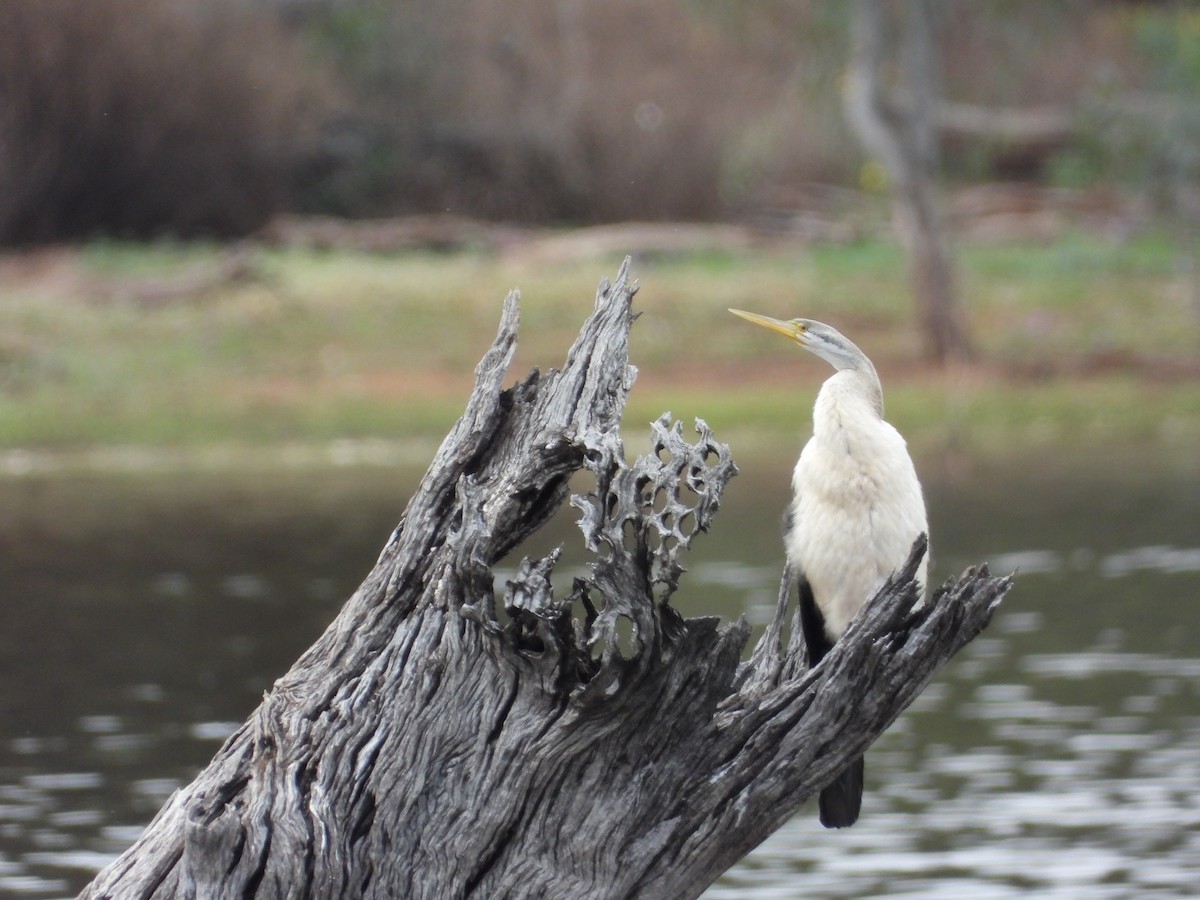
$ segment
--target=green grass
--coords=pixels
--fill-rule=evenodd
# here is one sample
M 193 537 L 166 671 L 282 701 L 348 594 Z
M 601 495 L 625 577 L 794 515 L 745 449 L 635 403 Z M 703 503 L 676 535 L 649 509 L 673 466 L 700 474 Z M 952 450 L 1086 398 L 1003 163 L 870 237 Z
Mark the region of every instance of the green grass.
M 145 303 L 145 287 L 218 266 L 221 246 L 103 242 L 59 253 L 46 273 L 11 256 L 0 273 L 0 449 L 69 452 L 129 445 L 194 450 L 219 444 L 268 446 L 361 437 L 432 442 L 456 419 L 468 394 L 474 365 L 491 342 L 504 296 L 514 286 L 522 290 L 522 331 L 512 377 L 559 364 L 592 304 L 598 279 L 615 271 L 616 258 L 543 265 L 474 253 L 381 255 L 253 249 L 253 279 L 165 301 Z M 982 362 L 970 371 L 942 373 L 920 364 L 900 252 L 888 243 L 660 258 L 635 263 L 641 311 L 632 339 L 632 359 L 642 372 L 627 416 L 631 427 L 669 409 L 681 418 L 704 417 L 728 439 L 753 449 L 791 451 L 797 444 L 825 367 L 771 336 L 731 319 L 725 309 L 733 305 L 783 317 L 804 315 L 837 323 L 873 356 L 885 384 L 889 415 L 916 448 L 997 452 L 1010 446 L 1178 443 L 1200 440 L 1200 385 L 1195 376 L 1200 329 L 1171 245 L 1153 234 L 1117 245 L 1082 233 L 1044 246 L 967 247 L 961 252 L 962 281 Z

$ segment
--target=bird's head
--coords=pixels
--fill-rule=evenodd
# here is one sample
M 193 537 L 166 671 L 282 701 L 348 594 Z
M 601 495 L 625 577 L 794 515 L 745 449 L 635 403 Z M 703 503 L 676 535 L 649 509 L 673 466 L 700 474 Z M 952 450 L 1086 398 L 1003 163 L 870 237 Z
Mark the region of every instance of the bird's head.
M 729 309 L 731 313 L 753 323 L 785 336 L 831 364 L 836 369 L 859 369 L 866 358 L 860 349 L 833 327 L 814 320 L 799 318 L 785 321 L 737 309 Z

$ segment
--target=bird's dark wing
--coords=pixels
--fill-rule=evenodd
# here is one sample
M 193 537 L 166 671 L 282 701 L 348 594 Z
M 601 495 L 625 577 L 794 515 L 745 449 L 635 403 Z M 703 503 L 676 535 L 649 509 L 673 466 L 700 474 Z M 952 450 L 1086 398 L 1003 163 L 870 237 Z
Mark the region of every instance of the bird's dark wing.
M 819 795 L 819 815 L 821 823 L 827 828 L 841 828 L 853 825 L 858 819 L 861 807 L 864 777 L 864 759 L 859 757 L 837 776 Z M 811 586 L 801 573 L 796 572 L 796 579 L 798 583 L 800 620 L 806 644 L 809 668 L 815 667 L 832 648 L 833 644 L 826 634 L 824 620 L 814 598 Z
M 807 650 L 807 660 L 809 668 L 815 667 L 832 648 L 833 644 L 826 635 L 824 619 L 815 601 L 811 586 L 802 573 L 797 571 L 795 575 L 799 594 L 798 605 L 801 626 Z

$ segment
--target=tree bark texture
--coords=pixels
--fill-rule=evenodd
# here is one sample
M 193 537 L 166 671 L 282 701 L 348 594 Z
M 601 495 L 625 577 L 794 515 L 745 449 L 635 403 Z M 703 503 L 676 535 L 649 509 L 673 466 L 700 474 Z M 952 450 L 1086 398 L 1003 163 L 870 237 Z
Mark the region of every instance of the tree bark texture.
M 440 448 L 375 566 L 321 638 L 295 664 L 193 782 L 173 795 L 134 845 L 98 875 L 81 897 L 692 898 L 780 825 L 886 728 L 948 658 L 983 628 L 1010 584 L 980 569 L 948 582 L 922 607 L 912 580 L 924 541 L 819 666 L 809 672 L 785 583 L 776 619 L 745 660 L 748 624 L 683 618 L 670 603 L 684 569 L 680 560 L 696 533 L 708 529 L 735 468 L 728 449 L 699 421 L 694 442 L 667 415 L 652 425 L 649 453 L 626 461 L 618 424 L 636 373 L 627 361 L 634 286 L 627 259 L 613 283 L 602 282 L 595 307 L 562 367 L 501 389 L 517 336 L 518 296 L 508 295 L 496 341 L 479 364 L 467 409 Z M 498 587 L 491 571 L 570 498 L 594 562 L 566 591 L 552 583 L 556 554 L 520 561 L 517 577 Z M 591 488 L 569 497 L 568 479 L 582 469 Z
M 867 152 L 882 165 L 892 186 L 894 223 L 908 260 L 910 286 L 916 302 L 927 355 L 941 363 L 968 360 L 971 355 L 971 345 L 947 234 L 940 210 L 937 183 L 937 120 L 939 103 L 938 76 L 928 0 L 857 0 L 851 27 L 851 53 L 843 98 L 847 119 Z M 888 90 L 883 83 L 885 68 L 894 64 L 900 84 L 897 89 Z

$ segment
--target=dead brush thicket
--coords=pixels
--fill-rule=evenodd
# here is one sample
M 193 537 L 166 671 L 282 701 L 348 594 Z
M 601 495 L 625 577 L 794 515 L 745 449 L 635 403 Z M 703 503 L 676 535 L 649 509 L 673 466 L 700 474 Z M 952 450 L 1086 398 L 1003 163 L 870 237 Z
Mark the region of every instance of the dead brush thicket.
M 226 235 L 254 229 L 287 202 L 293 161 L 320 120 L 322 98 L 329 96 L 277 19 L 237 6 L 119 0 L 80 4 L 65 0 L 0 4 L 0 193 L 0 243 L 20 244 L 80 237 L 98 232 L 135 237 L 161 233 Z

